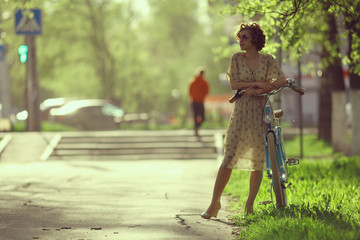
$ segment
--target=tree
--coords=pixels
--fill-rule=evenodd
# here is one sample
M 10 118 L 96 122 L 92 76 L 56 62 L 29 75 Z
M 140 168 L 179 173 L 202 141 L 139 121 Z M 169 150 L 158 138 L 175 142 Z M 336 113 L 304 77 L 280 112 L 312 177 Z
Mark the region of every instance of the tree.
M 96 76 L 100 80 L 101 84 L 101 88 L 100 97 L 114 97 L 115 77 L 115 58 L 113 53 L 110 49 L 106 33 L 108 30 L 105 26 L 107 22 L 108 22 L 106 18 L 109 11 L 106 11 L 110 1 L 96 2 L 89 0 L 84 1 L 88 11 L 86 18 L 90 24 L 91 28 L 92 28 L 89 32 L 90 45 L 92 48 L 92 57 L 93 55 L 92 64 L 94 67 Z
M 141 26 L 145 39 L 143 45 L 148 48 L 144 50 L 148 54 L 149 62 L 146 64 L 152 78 L 148 80 L 157 88 L 152 88 L 152 92 L 157 101 L 153 107 L 158 108 L 168 109 L 171 115 L 179 113 L 183 115 L 188 107 L 188 88 L 189 80 L 195 73 L 195 69 L 199 66 L 205 66 L 206 70 L 206 76 L 210 82 L 212 94 L 221 88 L 218 79 L 218 74 L 226 71 L 228 61 L 219 63 L 214 61 L 214 56 L 212 52 L 213 47 L 219 45 L 219 40 L 222 35 L 223 27 L 213 26 L 210 22 L 202 23 L 199 19 L 199 15 L 208 13 L 199 13 L 199 1 L 193 0 L 176 1 L 160 0 L 149 1 L 151 7 L 149 20 Z M 179 90 L 180 95 L 178 99 L 174 100 L 170 94 L 172 89 Z M 218 17 L 218 15 L 214 15 L 208 14 L 209 17 Z M 165 98 L 155 97 L 161 95 L 166 97 Z
M 195 0 L 172 1 L 149 1 L 149 12 L 144 14 L 136 10 L 135 1 L 93 0 L 75 1 L 67 0 L 57 1 L 35 0 L 7 1 L 6 12 L 9 16 L 4 25 L 10 50 L 8 54 L 12 90 L 16 105 L 22 108 L 23 104 L 24 73 L 21 65 L 16 61 L 17 57 L 16 47 L 21 44 L 22 38 L 14 35 L 12 13 L 15 8 L 30 8 L 37 7 L 43 9 L 43 34 L 37 38 L 39 82 L 42 100 L 53 97 L 108 98 L 115 98 L 127 112 L 148 112 L 153 111 L 178 113 L 177 108 L 183 113 L 187 105 L 187 81 L 194 73 L 195 68 L 200 65 L 204 65 L 208 69 L 207 76 L 211 83 L 213 92 L 229 91 L 228 89 L 219 87 L 218 74 L 226 71 L 228 61 L 215 62 L 212 49 L 219 44 L 219 39 L 223 29 L 221 21 L 214 20 L 218 15 L 201 12 L 214 22 L 214 26 L 209 22 L 199 21 L 199 2 Z M 171 94 L 172 90 L 181 94 L 175 99 Z
M 353 11 L 347 11 L 344 13 L 345 19 L 345 25 L 348 32 L 348 49 L 347 56 L 349 60 L 349 67 L 350 89 L 351 87 L 350 95 L 352 110 L 351 108 L 351 112 L 352 120 L 351 118 L 352 128 L 352 138 L 351 153 L 354 155 L 360 155 L 360 145 L 359 147 L 360 139 L 360 110 L 360 78 L 359 69 L 360 67 L 356 60 L 359 58 L 360 51 L 360 47 L 359 43 L 360 35 L 359 16 L 360 12 L 360 1 L 353 1 L 348 3 L 351 5 L 347 7 Z
M 334 19 L 339 19 L 340 15 L 349 16 L 344 19 L 353 24 L 348 24 L 348 32 L 356 33 L 359 29 L 359 13 L 354 7 L 359 1 L 342 0 L 337 1 L 327 0 L 320 1 L 304 0 L 297 0 L 293 1 L 253 1 L 250 3 L 239 2 L 234 9 L 232 6 L 228 11 L 233 14 L 241 13 L 252 18 L 256 16 L 259 18 L 270 37 L 274 35 L 276 26 L 280 29 L 279 33 L 283 48 L 290 50 L 293 45 L 299 51 L 296 53 L 292 51 L 292 55 L 302 54 L 309 51 L 309 47 L 313 49 L 318 45 L 322 45 L 323 53 L 322 65 L 326 70 L 323 76 L 329 76 L 330 82 L 325 82 L 324 88 L 332 86 L 331 92 L 335 99 L 338 92 L 343 92 L 344 85 L 339 55 L 339 47 L 337 37 L 337 30 L 331 27 L 336 26 Z M 319 125 L 319 137 L 329 140 L 332 136 L 326 134 L 331 132 L 331 122 L 324 124 L 327 121 L 333 120 L 334 129 L 342 129 L 345 124 L 343 119 L 331 118 L 320 113 L 320 119 L 322 125 Z M 356 73 L 360 62 L 359 53 L 352 53 L 351 62 L 354 68 L 352 72 Z M 320 96 L 326 96 L 319 101 L 323 106 L 331 106 L 331 97 L 321 94 L 327 89 L 322 89 Z M 359 38 L 355 37 L 357 39 L 350 44 L 353 48 L 359 45 Z M 344 109 L 344 100 L 343 103 L 331 110 L 337 112 L 337 109 Z M 342 141 L 340 149 L 344 151 L 344 140 L 346 143 L 346 137 L 341 137 Z M 330 111 L 322 111 L 327 115 Z M 324 24 L 322 24 L 321 19 L 325 19 Z M 273 48 L 280 47 L 273 44 Z M 346 134 L 346 130 L 341 132 Z M 309 34 L 312 35 L 309 39 Z M 337 150 L 337 145 L 334 150 Z

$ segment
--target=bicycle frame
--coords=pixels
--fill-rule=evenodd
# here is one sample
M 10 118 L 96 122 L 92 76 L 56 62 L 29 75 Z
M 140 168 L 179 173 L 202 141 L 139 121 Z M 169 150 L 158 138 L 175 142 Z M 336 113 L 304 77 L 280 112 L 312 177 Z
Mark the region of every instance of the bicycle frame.
M 305 89 L 296 85 L 294 79 L 286 78 L 287 84 L 269 93 L 260 94 L 259 96 L 265 96 L 266 98 L 264 109 L 263 121 L 266 125 L 266 131 L 264 135 L 264 142 L 266 162 L 267 177 L 271 180 L 271 186 L 270 191 L 271 197 L 271 201 L 267 201 L 261 202 L 264 204 L 273 202 L 272 193 L 273 189 L 276 197 L 276 201 L 279 207 L 286 206 L 287 202 L 286 197 L 286 188 L 292 184 L 290 182 L 287 187 L 285 185 L 288 181 L 289 172 L 287 165 L 295 165 L 299 164 L 299 159 L 295 158 L 286 159 L 285 149 L 284 148 L 282 131 L 280 123 L 280 115 L 282 115 L 281 109 L 279 115 L 272 111 L 270 103 L 270 96 L 275 95 L 285 88 L 288 87 L 302 95 L 305 93 Z M 246 90 L 238 90 L 234 96 L 229 99 L 230 104 L 234 102 L 244 94 Z
M 267 129 L 264 135 L 264 142 L 266 162 L 266 166 L 267 176 L 271 181 L 271 187 L 270 191 L 271 197 L 271 203 L 273 199 L 272 196 L 272 189 L 274 189 L 274 192 L 280 196 L 277 196 L 277 201 L 278 205 L 283 206 L 287 204 L 285 189 L 286 189 L 285 185 L 288 181 L 288 176 L 289 174 L 287 166 L 285 151 L 283 144 L 282 132 L 281 127 L 279 123 L 279 118 L 274 118 L 274 115 L 271 109 L 270 103 L 269 96 L 267 96 L 264 112 L 264 122 L 266 123 Z M 271 161 L 271 155 L 269 152 L 271 146 L 274 146 L 276 152 L 276 156 L 274 161 L 277 161 L 277 165 L 276 169 L 278 178 L 280 182 L 277 184 L 279 184 L 278 188 L 281 188 L 282 193 L 276 193 L 276 188 L 275 184 L 276 178 L 274 181 L 273 176 L 274 166 L 272 166 Z M 273 138 L 269 139 L 269 134 L 272 134 Z M 274 145 L 270 145 L 270 141 L 274 141 Z M 282 200 L 278 200 L 279 197 Z

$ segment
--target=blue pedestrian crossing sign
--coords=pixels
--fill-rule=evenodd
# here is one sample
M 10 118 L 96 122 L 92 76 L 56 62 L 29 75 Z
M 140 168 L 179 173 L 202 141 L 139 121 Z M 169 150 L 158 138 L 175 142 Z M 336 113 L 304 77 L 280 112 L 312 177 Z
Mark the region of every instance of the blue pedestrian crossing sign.
M 41 9 L 19 9 L 15 11 L 15 34 L 32 35 L 38 35 L 42 33 Z
M 4 45 L 0 45 L 0 61 L 3 61 L 5 58 L 5 54 Z

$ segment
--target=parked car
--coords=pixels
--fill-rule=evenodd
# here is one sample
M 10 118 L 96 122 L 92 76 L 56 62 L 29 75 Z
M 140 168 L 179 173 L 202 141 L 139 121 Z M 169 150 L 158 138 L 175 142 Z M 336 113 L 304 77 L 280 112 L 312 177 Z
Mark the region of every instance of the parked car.
M 119 123 L 122 124 L 142 124 L 148 124 L 150 120 L 149 114 L 147 113 L 127 113 L 120 119 Z
M 50 119 L 50 113 L 51 109 L 56 108 L 63 106 L 66 102 L 70 101 L 72 99 L 64 98 L 49 98 L 40 103 L 40 105 L 41 119 L 46 121 Z M 16 116 L 15 115 L 17 121 L 24 121 L 27 119 L 28 115 L 27 109 L 17 113 Z
M 65 104 L 59 108 L 55 108 L 50 111 L 51 121 L 56 122 L 62 123 L 67 125 L 75 127 L 80 130 L 107 130 L 116 129 L 121 119 L 124 115 L 124 111 L 123 109 L 109 103 L 105 100 L 97 99 L 87 99 L 83 100 L 77 100 L 71 101 Z
M 75 99 L 63 98 L 49 98 L 40 103 L 40 108 L 42 119 L 43 120 L 49 120 L 50 118 L 50 113 L 51 109 L 56 108 L 58 108 L 62 106 L 66 103 L 72 100 L 76 100 Z

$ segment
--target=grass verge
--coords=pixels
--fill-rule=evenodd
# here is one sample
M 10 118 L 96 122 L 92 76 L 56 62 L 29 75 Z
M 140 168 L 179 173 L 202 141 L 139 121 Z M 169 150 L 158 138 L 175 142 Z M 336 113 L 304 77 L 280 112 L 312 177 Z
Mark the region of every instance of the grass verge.
M 231 204 L 235 213 L 233 217 L 237 225 L 246 229 L 240 232 L 239 239 L 274 239 L 278 240 L 285 239 L 360 239 L 360 190 L 359 183 L 360 157 L 347 157 L 339 155 L 333 155 L 329 158 L 329 150 L 330 146 L 323 142 L 317 141 L 315 136 L 306 136 L 304 147 L 306 159 L 302 160 L 298 166 L 289 167 L 290 174 L 290 180 L 294 185 L 287 190 L 288 206 L 279 210 L 274 204 L 264 205 L 258 205 L 257 202 L 270 199 L 270 182 L 265 176 L 254 206 L 255 211 L 253 216 L 242 219 L 243 211 L 249 188 L 249 172 L 234 171 L 230 181 L 226 188 L 225 192 L 237 200 Z M 295 151 L 292 146 L 293 142 L 289 140 L 285 147 L 287 152 Z M 327 156 L 319 159 L 319 152 Z M 316 156 L 316 160 L 310 157 Z
M 76 131 L 76 129 L 72 127 L 58 123 L 54 123 L 46 121 L 43 121 L 41 124 L 41 131 L 57 131 L 55 132 L 62 131 Z M 16 122 L 13 126 L 13 130 L 11 131 L 18 132 L 25 132 L 26 130 L 26 123 L 22 121 L 20 122 Z

